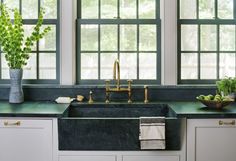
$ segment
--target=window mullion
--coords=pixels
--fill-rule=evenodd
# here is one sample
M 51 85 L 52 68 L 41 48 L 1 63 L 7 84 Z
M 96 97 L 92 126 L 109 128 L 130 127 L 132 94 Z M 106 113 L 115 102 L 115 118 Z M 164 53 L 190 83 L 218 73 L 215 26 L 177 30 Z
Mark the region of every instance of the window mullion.
M 21 15 L 22 13 L 22 0 L 19 0 L 19 9 Z
M 198 26 L 198 37 L 197 35 L 198 39 L 198 80 L 202 79 L 201 78 L 201 25 L 200 24 L 196 25 Z
M 215 18 L 216 20 L 219 19 L 218 16 L 218 0 L 215 0 Z
M 233 9 L 234 19 L 236 19 L 236 0 L 233 0 L 233 2 L 234 6 L 233 4 Z
M 217 57 L 217 79 L 221 78 L 220 77 L 219 74 L 220 76 L 219 71 L 220 73 L 220 26 L 218 23 L 217 28 L 217 53 L 216 51 Z

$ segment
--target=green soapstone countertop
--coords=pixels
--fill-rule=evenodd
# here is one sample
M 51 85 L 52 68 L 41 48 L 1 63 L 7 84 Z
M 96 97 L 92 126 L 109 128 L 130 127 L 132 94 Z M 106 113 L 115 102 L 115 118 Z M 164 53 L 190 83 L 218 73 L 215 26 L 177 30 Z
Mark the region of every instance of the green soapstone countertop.
M 68 109 L 69 105 L 70 104 L 58 104 L 54 102 L 48 101 L 35 101 L 25 102 L 21 104 L 10 104 L 9 102 L 5 101 L 0 101 L 0 117 L 61 117 L 66 110 Z
M 50 101 L 27 101 L 21 104 L 10 104 L 6 101 L 0 101 L 0 117 L 62 117 L 64 113 L 68 110 L 70 104 L 58 104 L 54 102 Z M 177 117 L 182 118 L 232 118 L 236 118 L 236 103 L 227 106 L 220 110 L 205 107 L 204 105 L 199 102 L 182 102 L 170 101 L 168 102 L 150 102 L 150 104 L 168 104 L 171 109 L 175 112 Z M 147 106 L 149 104 L 140 103 L 142 102 L 138 102 L 133 104 L 143 104 L 143 106 Z M 123 104 L 118 102 L 117 102 L 114 104 Z M 79 108 L 79 104 L 77 104 L 78 106 Z
M 199 102 L 166 102 L 175 112 L 178 118 L 179 117 L 194 118 L 236 118 L 236 103 L 233 103 L 227 106 L 222 109 L 219 109 L 209 108 Z

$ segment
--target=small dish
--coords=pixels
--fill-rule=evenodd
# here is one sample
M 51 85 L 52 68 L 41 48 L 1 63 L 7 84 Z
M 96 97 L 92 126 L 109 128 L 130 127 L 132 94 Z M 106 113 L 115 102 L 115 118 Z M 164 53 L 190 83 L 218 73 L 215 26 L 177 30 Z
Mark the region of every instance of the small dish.
M 78 102 L 82 102 L 84 98 L 85 97 L 81 95 L 77 95 L 77 100 Z

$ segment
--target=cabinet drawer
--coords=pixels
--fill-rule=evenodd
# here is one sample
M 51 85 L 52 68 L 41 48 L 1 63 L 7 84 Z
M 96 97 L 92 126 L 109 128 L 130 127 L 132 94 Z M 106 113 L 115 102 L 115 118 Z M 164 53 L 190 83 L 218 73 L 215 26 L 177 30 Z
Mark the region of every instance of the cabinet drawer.
M 1 118 L 0 121 L 0 161 L 53 161 L 53 137 L 52 120 L 38 120 L 16 119 L 18 118 L 11 119 L 7 119 Z
M 15 118 L 17 119 L 0 119 L 0 128 L 42 128 L 47 127 L 51 125 L 52 125 L 52 120 L 31 120 L 23 119 L 19 119 Z
M 179 161 L 179 156 L 123 156 L 123 161 Z
M 204 126 L 202 127 L 236 127 L 236 119 L 189 119 L 187 125 L 188 123 L 188 127 L 195 126 L 200 127 Z
M 116 156 L 60 156 L 59 159 L 59 161 L 116 161 Z

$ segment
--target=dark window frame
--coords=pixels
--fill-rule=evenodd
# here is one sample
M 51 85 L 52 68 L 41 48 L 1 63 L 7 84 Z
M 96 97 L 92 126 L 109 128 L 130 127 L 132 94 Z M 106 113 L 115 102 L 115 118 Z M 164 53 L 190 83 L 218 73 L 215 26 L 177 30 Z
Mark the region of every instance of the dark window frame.
M 79 0 L 77 1 L 77 5 L 78 11 L 77 9 L 76 32 L 77 45 L 76 52 L 76 57 L 77 62 L 76 65 L 77 73 L 76 71 L 77 84 L 88 85 L 101 84 L 105 84 L 105 80 L 101 79 L 100 78 L 100 53 L 104 53 L 109 52 L 115 53 L 117 52 L 118 56 L 118 58 L 120 53 L 137 53 L 137 59 L 140 59 L 139 58 L 139 53 L 147 53 L 149 52 L 154 53 L 154 51 L 139 51 L 139 31 L 138 26 L 148 24 L 146 25 L 151 25 L 155 24 L 156 25 L 157 41 L 156 59 L 156 75 L 157 79 L 153 80 L 143 80 L 135 79 L 134 81 L 133 79 L 133 84 L 161 84 L 161 29 L 160 8 L 160 0 L 156 0 L 156 19 L 139 19 L 138 15 L 138 0 L 136 2 L 137 6 L 136 4 L 137 9 L 136 11 L 137 19 L 100 19 L 101 15 L 101 8 L 102 7 L 98 6 L 99 18 L 97 19 L 81 19 L 81 1 L 83 0 Z M 92 53 L 97 52 L 98 52 L 98 79 L 94 80 L 81 79 L 81 52 L 86 53 L 85 51 L 81 51 L 80 44 L 81 40 L 80 39 L 80 34 L 81 30 L 80 26 L 84 24 L 90 24 L 99 25 L 98 30 L 98 35 L 101 35 L 100 34 L 100 26 L 101 24 L 112 25 L 118 25 L 117 29 L 118 31 L 118 36 L 119 34 L 119 26 L 124 24 L 125 25 L 129 24 L 132 25 L 137 25 L 137 51 L 120 51 L 119 49 L 119 45 L 117 51 L 102 51 L 101 52 L 100 47 L 98 47 L 98 51 L 91 51 Z M 137 61 L 137 77 L 138 79 L 139 74 L 139 67 L 138 60 Z M 118 18 L 119 16 L 119 6 L 120 0 L 117 0 L 118 5 L 117 6 Z M 101 46 L 100 45 L 100 37 L 98 36 L 98 46 Z M 122 79 L 120 83 L 127 83 L 127 81 Z M 99 5 L 101 4 L 101 0 L 99 0 Z M 119 43 L 119 35 L 118 37 L 118 45 Z M 88 53 L 90 52 L 89 50 Z
M 233 51 L 226 51 L 220 50 L 220 26 L 223 25 L 236 25 L 236 0 L 233 1 L 234 4 L 233 9 L 233 19 L 222 19 L 218 18 L 218 0 L 215 0 L 215 19 L 199 19 L 199 0 L 196 0 L 196 19 L 181 19 L 180 16 L 180 10 L 181 12 L 180 5 L 180 1 L 182 0 L 178 0 L 177 11 L 177 19 L 178 17 L 177 24 L 177 31 L 178 37 L 177 41 L 178 51 L 178 56 L 177 54 L 178 60 L 177 59 L 178 65 L 178 84 L 215 84 L 216 80 L 220 80 L 220 53 L 234 53 L 236 56 L 236 44 L 235 46 L 235 50 Z M 181 53 L 197 53 L 198 57 L 198 79 L 181 79 Z M 197 25 L 198 27 L 198 46 L 196 51 L 182 51 L 181 48 L 181 25 Z M 201 53 L 216 53 L 217 57 L 216 75 L 217 79 L 201 79 L 200 57 Z M 216 34 L 217 38 L 216 43 L 216 48 L 218 48 L 214 51 L 202 51 L 201 48 L 201 39 L 200 41 L 201 35 L 201 25 L 216 25 Z M 235 70 L 235 77 L 236 75 L 236 68 Z M 235 62 L 236 64 L 236 59 Z
M 36 53 L 36 60 L 37 64 L 36 68 L 37 72 L 37 78 L 35 79 L 23 79 L 23 84 L 59 84 L 60 76 L 60 0 L 57 0 L 57 19 L 44 19 L 43 25 L 54 25 L 56 29 L 56 50 L 50 50 L 42 51 L 44 50 L 39 50 L 39 42 L 37 42 L 36 49 L 36 51 L 32 51 L 31 53 Z M 39 79 L 39 54 L 42 53 L 56 53 L 56 79 Z M 0 49 L 0 84 L 9 84 L 11 80 L 7 79 L 2 79 L 1 76 L 1 71 L 2 73 L 1 66 L 1 55 L 2 51 Z M 23 19 L 23 25 L 34 25 L 37 23 L 37 19 Z M 19 8 L 21 14 L 22 12 L 22 0 L 19 0 Z M 41 0 L 38 0 L 38 13 L 39 13 L 41 5 Z M 4 3 L 4 0 L 0 0 L 0 3 Z

